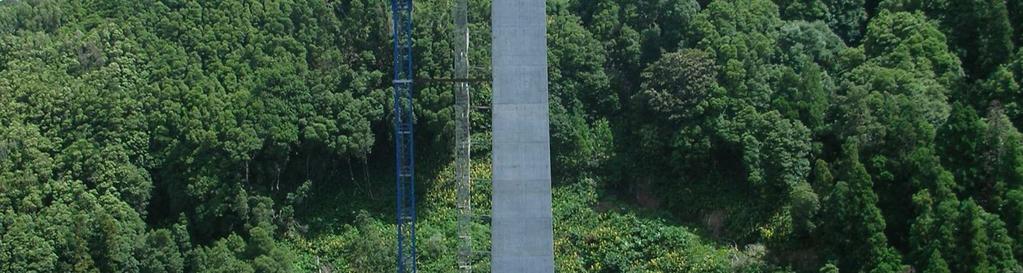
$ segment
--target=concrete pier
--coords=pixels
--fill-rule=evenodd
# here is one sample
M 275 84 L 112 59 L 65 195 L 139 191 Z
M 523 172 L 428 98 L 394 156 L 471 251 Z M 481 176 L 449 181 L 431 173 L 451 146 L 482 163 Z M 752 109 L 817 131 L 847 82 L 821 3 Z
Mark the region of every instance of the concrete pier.
M 492 17 L 493 117 L 492 272 L 497 273 L 554 273 L 552 206 L 550 152 L 545 0 L 494 0 L 492 6 Z

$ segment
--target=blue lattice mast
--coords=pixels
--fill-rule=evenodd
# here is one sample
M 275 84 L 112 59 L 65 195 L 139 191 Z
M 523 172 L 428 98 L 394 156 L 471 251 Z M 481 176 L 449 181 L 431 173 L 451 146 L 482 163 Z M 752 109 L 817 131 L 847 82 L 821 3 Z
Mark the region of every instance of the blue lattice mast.
M 413 129 L 414 117 L 412 100 L 414 95 L 413 76 L 412 0 L 392 0 L 393 57 L 394 73 L 393 87 L 394 91 L 394 116 L 395 136 L 397 203 L 396 207 L 397 223 L 397 272 L 402 273 L 416 273 L 415 228 L 416 217 L 415 204 L 414 175 L 414 150 Z

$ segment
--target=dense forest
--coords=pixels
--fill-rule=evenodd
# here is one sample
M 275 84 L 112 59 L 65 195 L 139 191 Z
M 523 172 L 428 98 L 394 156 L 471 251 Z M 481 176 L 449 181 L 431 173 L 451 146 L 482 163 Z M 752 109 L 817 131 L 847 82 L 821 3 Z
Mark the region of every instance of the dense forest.
M 1023 17 L 1023 0 L 547 0 L 556 265 L 558 272 L 905 272 L 942 273 L 1023 272 L 1023 133 Z M 391 144 L 389 0 L 0 0 L 0 272 L 393 272 L 395 267 L 393 148 Z M 452 139 L 452 86 L 423 80 L 417 92 L 418 232 L 419 269 L 424 272 L 452 272 L 456 266 Z M 416 0 L 416 72 L 420 80 L 451 76 L 451 0 Z M 489 211 L 489 112 L 474 112 L 474 202 L 481 215 Z M 486 78 L 489 70 L 489 0 L 470 0 L 473 75 Z M 489 249 L 489 226 L 481 220 L 472 231 L 479 250 Z M 473 88 L 473 104 L 487 105 L 491 92 L 483 83 Z M 477 260 L 477 271 L 488 271 L 488 256 Z

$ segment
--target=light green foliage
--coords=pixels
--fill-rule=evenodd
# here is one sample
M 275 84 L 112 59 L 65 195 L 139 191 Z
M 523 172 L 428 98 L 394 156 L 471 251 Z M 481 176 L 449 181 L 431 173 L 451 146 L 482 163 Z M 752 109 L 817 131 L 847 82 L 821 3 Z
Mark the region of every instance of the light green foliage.
M 25 215 L 19 215 L 0 213 L 3 218 L 0 222 L 0 243 L 0 260 L 5 261 L 0 267 L 0 272 L 8 273 L 23 272 L 41 273 L 55 271 L 58 257 L 54 252 L 54 247 L 38 232 L 43 228 L 32 217 Z
M 871 57 L 873 62 L 885 67 L 902 69 L 920 74 L 916 77 L 925 77 L 934 78 L 947 87 L 951 87 L 963 74 L 958 58 L 949 50 L 946 44 L 946 36 L 933 23 L 928 21 L 922 14 L 916 13 L 883 11 L 870 22 L 863 45 L 866 54 Z
M 778 28 L 782 25 L 776 5 L 770 1 L 762 0 L 747 0 L 743 1 L 715 1 L 700 13 L 695 21 L 698 37 L 702 37 L 698 46 L 715 56 L 719 69 L 720 83 L 729 93 L 730 97 L 759 108 L 766 107 L 773 93 L 768 84 L 766 78 L 769 74 L 770 68 L 767 64 L 778 54 L 777 40 L 779 36 Z
M 393 226 L 386 225 L 381 221 L 374 218 L 365 211 L 360 211 L 357 215 L 353 224 L 342 227 L 340 232 L 308 241 L 300 240 L 297 244 L 301 252 L 315 255 L 312 261 L 304 261 L 300 271 L 333 270 L 338 270 L 342 272 L 387 272 L 396 270 L 392 253 L 395 246 L 393 235 L 395 231 Z M 432 262 L 424 262 L 420 268 L 424 269 L 431 268 Z M 452 258 L 455 253 L 450 253 Z M 424 233 L 421 228 L 420 234 Z
M 369 215 L 361 214 L 357 220 L 358 228 L 358 232 L 356 237 L 349 237 L 353 244 L 350 250 L 350 269 L 354 271 L 378 272 L 395 271 L 393 260 L 387 255 L 381 254 L 390 252 L 393 248 L 393 244 L 385 244 L 380 242 L 392 241 L 390 237 L 392 232 L 384 232 L 389 230 L 382 227 L 381 223 L 370 220 Z
M 248 251 L 250 256 L 254 256 L 253 261 L 251 263 L 256 272 L 279 273 L 294 272 L 294 257 L 290 250 L 278 245 L 273 237 L 272 230 L 269 230 L 265 227 L 255 227 L 250 230 L 251 240 Z
M 818 272 L 821 273 L 838 273 L 840 272 L 838 268 L 834 264 L 830 263 L 829 263 L 824 266 L 820 268 Z
M 1005 57 L 1012 53 L 1014 48 L 1013 41 L 1013 26 L 1011 25 L 1007 3 L 1013 1 L 997 0 L 951 0 L 931 1 L 909 0 L 885 0 L 881 5 L 883 9 L 894 11 L 921 11 L 931 18 L 936 20 L 948 37 L 949 43 L 957 52 L 963 63 L 963 68 L 972 79 L 982 79 L 986 77 L 1000 65 L 1006 61 Z
M 742 250 L 716 247 L 702 240 L 689 230 L 641 215 L 614 211 L 598 212 L 590 208 L 597 203 L 597 190 L 595 182 L 591 180 L 560 187 L 555 190 L 555 206 L 563 209 L 555 212 L 555 252 L 562 256 L 556 262 L 556 272 L 763 272 L 767 267 L 762 261 L 766 250 L 761 245 L 749 245 Z
M 195 255 L 196 265 L 195 272 L 218 273 L 246 273 L 255 272 L 252 266 L 246 263 L 238 257 L 245 250 L 246 245 L 243 239 L 236 235 L 232 235 L 224 239 L 220 240 L 209 247 L 204 247 L 196 251 Z

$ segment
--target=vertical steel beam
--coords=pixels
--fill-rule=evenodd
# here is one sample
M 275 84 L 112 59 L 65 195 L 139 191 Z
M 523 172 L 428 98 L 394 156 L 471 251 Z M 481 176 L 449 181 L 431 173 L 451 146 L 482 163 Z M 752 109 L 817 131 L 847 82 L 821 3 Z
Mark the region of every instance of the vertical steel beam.
M 414 155 L 414 122 L 413 99 L 414 94 L 413 77 L 413 57 L 412 0 L 392 0 L 393 62 L 394 77 L 393 82 L 393 102 L 396 172 L 396 212 L 397 246 L 396 252 L 397 273 L 416 273 L 415 228 L 416 218 L 414 176 L 415 172 Z

